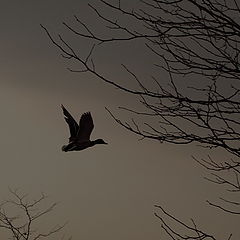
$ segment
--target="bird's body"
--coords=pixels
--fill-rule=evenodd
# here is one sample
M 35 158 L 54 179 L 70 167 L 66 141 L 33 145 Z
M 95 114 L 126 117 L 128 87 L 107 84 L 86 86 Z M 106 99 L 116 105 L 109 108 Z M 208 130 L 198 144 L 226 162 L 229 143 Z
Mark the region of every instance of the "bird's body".
M 62 104 L 61 106 L 63 111 L 64 117 L 69 127 L 70 133 L 69 142 L 66 146 L 65 144 L 62 148 L 62 151 L 68 152 L 69 151 L 79 151 L 93 146 L 97 144 L 107 144 L 102 139 L 98 139 L 93 141 L 90 140 L 90 136 L 94 126 L 92 118 L 91 113 L 89 112 L 82 114 L 81 119 L 80 117 L 79 126 L 77 123 L 71 115 Z

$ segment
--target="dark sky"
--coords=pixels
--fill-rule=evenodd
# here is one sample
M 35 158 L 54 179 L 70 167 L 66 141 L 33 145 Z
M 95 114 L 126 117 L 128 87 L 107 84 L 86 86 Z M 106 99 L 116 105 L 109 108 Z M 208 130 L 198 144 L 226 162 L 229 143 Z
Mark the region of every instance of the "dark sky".
M 131 101 L 133 107 L 136 100 L 88 75 L 73 74 L 66 70 L 67 64 L 60 56 L 40 27 L 40 23 L 46 26 L 54 35 L 60 32 L 77 46 L 78 41 L 65 31 L 60 22 L 65 21 L 71 24 L 74 14 L 90 23 L 94 23 L 94 18 L 86 3 L 95 1 L 72 0 L 58 1 L 19 1 L 1 1 L 0 16 L 1 39 L 0 52 L 0 69 L 1 141 L 0 196 L 3 200 L 9 196 L 8 187 L 17 188 L 34 196 L 43 191 L 50 196 L 50 200 L 59 202 L 59 206 L 47 220 L 47 225 L 69 221 L 64 231 L 75 239 L 103 239 L 128 240 L 164 239 L 159 222 L 154 216 L 154 204 L 160 204 L 184 221 L 194 217 L 203 229 L 214 231 L 221 236 L 225 233 L 222 226 L 229 225 L 233 228 L 237 225 L 234 216 L 226 218 L 224 214 L 205 205 L 205 199 L 215 199 L 221 195 L 220 189 L 203 180 L 204 172 L 193 160 L 191 156 L 201 157 L 206 154 L 191 146 L 182 147 L 157 143 L 148 140 L 138 141 L 138 138 L 116 124 L 105 110 L 106 106 L 124 119 L 125 113 L 118 110 L 118 106 L 128 106 Z M 109 142 L 108 146 L 100 146 L 80 152 L 66 153 L 61 152 L 61 146 L 67 142 L 68 130 L 63 118 L 60 105 L 65 105 L 77 119 L 84 111 L 91 111 L 94 118 L 95 126 L 92 138 L 100 137 Z M 119 45 L 114 56 L 109 49 L 100 49 L 98 54 L 101 69 L 117 79 L 124 79 L 125 75 L 119 69 L 118 63 L 125 61 L 142 75 L 147 74 L 145 53 L 141 51 L 141 43 L 125 52 Z M 79 51 L 86 49 L 89 44 L 79 45 Z M 43 222 L 39 224 L 39 229 L 44 226 Z M 1 239 L 5 236 L 0 232 Z M 110 61 L 111 57 L 117 61 Z

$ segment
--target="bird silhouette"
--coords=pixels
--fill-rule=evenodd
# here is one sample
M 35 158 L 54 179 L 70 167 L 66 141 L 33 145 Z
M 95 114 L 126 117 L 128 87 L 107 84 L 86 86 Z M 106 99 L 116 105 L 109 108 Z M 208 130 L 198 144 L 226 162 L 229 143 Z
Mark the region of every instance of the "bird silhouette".
M 94 127 L 93 120 L 90 112 L 83 113 L 78 124 L 71 115 L 62 104 L 61 106 L 63 112 L 65 120 L 67 123 L 69 127 L 70 133 L 69 142 L 66 146 L 65 144 L 62 148 L 62 151 L 66 152 L 71 151 L 79 151 L 93 146 L 97 144 L 108 144 L 102 139 L 97 139 L 92 141 L 90 140 L 90 136 Z

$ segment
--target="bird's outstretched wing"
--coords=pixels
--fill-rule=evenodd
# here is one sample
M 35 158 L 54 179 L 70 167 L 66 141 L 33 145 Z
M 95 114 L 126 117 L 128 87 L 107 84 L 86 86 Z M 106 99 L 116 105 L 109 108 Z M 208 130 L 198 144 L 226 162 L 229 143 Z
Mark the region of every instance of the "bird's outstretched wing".
M 90 112 L 85 112 L 87 113 L 82 114 L 79 124 L 79 129 L 78 134 L 77 136 L 79 141 L 86 141 L 90 140 L 90 136 L 92 131 L 94 127 L 93 120 Z
M 61 105 L 63 112 L 65 120 L 67 123 L 69 127 L 70 133 L 69 142 L 71 142 L 71 141 L 76 139 L 78 133 L 79 127 L 77 123 L 71 115 L 66 109 L 63 105 Z

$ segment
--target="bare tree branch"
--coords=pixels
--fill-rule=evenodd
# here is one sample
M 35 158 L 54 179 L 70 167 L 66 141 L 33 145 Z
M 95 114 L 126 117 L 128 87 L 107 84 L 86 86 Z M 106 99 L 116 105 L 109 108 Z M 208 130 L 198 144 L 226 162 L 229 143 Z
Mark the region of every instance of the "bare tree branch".
M 10 192 L 13 197 L 11 199 L 4 201 L 0 204 L 0 228 L 5 229 L 8 231 L 12 239 L 17 240 L 22 240 L 20 239 L 29 240 L 46 239 L 51 236 L 59 232 L 63 229 L 66 224 L 58 225 L 54 227 L 48 231 L 44 233 L 42 233 L 36 228 L 36 224 L 39 218 L 43 217 L 52 211 L 53 211 L 56 206 L 56 203 L 51 204 L 49 207 L 41 209 L 41 204 L 46 200 L 47 196 L 42 193 L 38 198 L 33 200 L 29 200 L 28 195 L 20 193 L 20 191 L 16 189 L 15 190 L 9 189 Z

